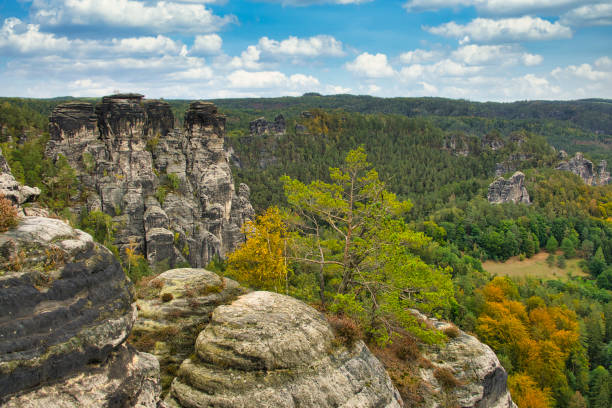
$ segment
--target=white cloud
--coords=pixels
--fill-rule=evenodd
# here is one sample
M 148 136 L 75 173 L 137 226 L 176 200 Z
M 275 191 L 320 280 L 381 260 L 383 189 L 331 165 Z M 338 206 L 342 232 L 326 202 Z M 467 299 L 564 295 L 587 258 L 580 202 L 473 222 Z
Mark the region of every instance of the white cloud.
M 261 51 L 255 46 L 250 44 L 245 51 L 243 51 L 239 57 L 233 57 L 229 63 L 229 67 L 234 69 L 238 69 L 242 68 L 247 69 L 252 69 L 254 70 L 262 68 L 262 64 L 259 62 Z M 219 63 L 222 64 L 222 62 Z
M 197 35 L 194 40 L 194 43 L 190 51 L 193 54 L 199 55 L 204 54 L 202 55 L 214 54 L 220 52 L 222 47 L 223 42 L 221 37 L 217 34 L 209 34 L 207 35 Z
M 456 9 L 464 7 L 475 7 L 479 12 L 491 15 L 509 15 L 518 16 L 538 13 L 550 16 L 558 15 L 573 8 L 585 5 L 585 3 L 592 4 L 602 3 L 606 0 L 409 0 L 403 5 L 407 10 L 417 12 L 438 10 L 446 8 L 452 8 Z
M 401 79 L 408 81 L 412 81 L 422 77 L 425 73 L 425 66 L 419 64 L 415 64 L 401 69 L 399 74 Z
M 33 20 L 44 27 L 57 27 L 78 26 L 84 29 L 91 29 L 97 27 L 116 27 L 121 30 L 132 29 L 137 29 L 148 32 L 162 33 L 177 32 L 213 32 L 228 24 L 236 21 L 235 17 L 230 15 L 222 17 L 216 16 L 202 4 L 188 4 L 176 2 L 159 1 L 154 3 L 132 0 L 33 0 L 30 10 Z
M 119 52 L 127 54 L 176 54 L 180 53 L 182 49 L 182 45 L 167 37 L 160 35 L 156 37 L 141 37 L 118 39 L 112 39 L 111 44 L 112 52 Z
M 15 54 L 45 54 L 69 51 L 71 45 L 71 41 L 65 37 L 57 37 L 52 34 L 40 32 L 38 25 L 24 23 L 20 20 L 16 18 L 9 18 L 3 21 L 5 22 L 0 30 L 0 55 Z
M 401 54 L 399 58 L 402 63 L 409 64 L 413 64 L 426 62 L 430 62 L 438 59 L 442 56 L 442 52 L 431 50 L 427 50 L 418 49 L 410 51 Z
M 543 59 L 540 55 L 536 55 L 522 52 L 516 45 L 483 45 L 469 44 L 458 48 L 450 56 L 455 60 L 470 65 L 515 65 L 518 63 L 528 66 L 539 65 Z
M 345 64 L 346 69 L 360 76 L 371 78 L 380 78 L 389 77 L 394 75 L 394 71 L 387 61 L 387 55 L 380 53 L 373 55 L 366 52 L 356 57 L 354 61 Z
M 461 25 L 454 22 L 450 22 L 436 27 L 423 27 L 428 31 L 433 34 L 459 39 L 461 43 L 476 42 L 484 43 L 491 42 L 506 43 L 511 42 L 545 40 L 550 40 L 568 38 L 572 38 L 572 32 L 570 28 L 563 25 L 558 22 L 552 23 L 546 20 L 529 16 L 525 16 L 518 18 L 512 18 L 495 20 L 482 18 L 477 18 L 465 25 Z
M 605 4 L 598 4 L 582 6 L 563 14 L 560 21 L 564 24 L 575 26 L 593 26 L 612 25 L 612 3 Z
M 325 93 L 328 94 L 347 94 L 351 92 L 353 90 L 350 88 L 341 86 L 333 85 L 327 85 L 325 88 Z
M 281 3 L 282 5 L 297 6 L 307 6 L 323 4 L 335 4 L 342 5 L 357 4 L 366 3 L 374 0 L 267 0 L 267 2 L 276 3 Z
M 209 79 L 213 78 L 213 70 L 209 67 L 204 66 L 200 67 L 196 67 L 183 71 L 173 72 L 168 74 L 168 78 L 174 80 L 196 80 Z
M 608 71 L 609 72 L 595 70 L 590 64 L 585 63 L 580 65 L 571 65 L 565 68 L 561 68 L 557 67 L 552 71 L 552 75 L 557 79 L 570 77 L 577 78 L 584 80 L 595 81 L 599 81 L 612 78 L 612 72 Z
M 612 71 L 612 58 L 605 56 L 600 58 L 595 61 L 595 66 L 600 69 L 608 70 Z
M 261 51 L 271 55 L 294 56 L 314 57 L 321 56 L 333 56 L 337 57 L 345 54 L 343 50 L 342 43 L 331 36 L 327 35 L 320 35 L 307 38 L 300 38 L 292 36 L 284 40 L 280 41 L 274 40 L 267 37 L 262 37 L 258 43 L 258 47 Z
M 319 86 L 319 81 L 314 77 L 301 74 L 296 74 L 288 76 L 281 72 L 277 71 L 265 71 L 251 72 L 242 70 L 238 70 L 231 73 L 228 77 L 230 87 L 235 88 L 244 88 L 248 89 L 259 88 L 277 88 L 281 87 L 309 89 Z

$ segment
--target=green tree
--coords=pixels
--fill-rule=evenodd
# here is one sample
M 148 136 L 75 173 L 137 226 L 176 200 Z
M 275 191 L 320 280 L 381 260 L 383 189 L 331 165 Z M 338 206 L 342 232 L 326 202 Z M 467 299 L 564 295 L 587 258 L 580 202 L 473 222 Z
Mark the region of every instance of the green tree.
M 563 251 L 565 258 L 569 259 L 575 256 L 575 248 L 576 250 L 575 244 L 573 240 L 567 237 L 562 240 L 562 242 L 559 248 Z
M 603 366 L 599 366 L 591 372 L 590 385 L 590 408 L 610 408 L 611 404 L 611 397 L 610 390 L 611 386 L 609 373 Z
M 546 243 L 546 250 L 550 253 L 552 254 L 553 253 L 557 250 L 559 245 L 557 239 L 553 236 L 551 235 L 548 239 Z
M 589 271 L 593 277 L 597 277 L 606 267 L 606 261 L 604 256 L 603 251 L 600 245 L 592 258 L 587 263 Z
M 298 232 L 299 237 L 292 259 L 300 263 L 319 266 L 318 274 L 321 294 L 325 287 L 325 270 L 339 278 L 334 286 L 334 308 L 354 315 L 362 320 L 372 335 L 382 343 L 388 342 L 396 329 L 407 329 L 425 340 L 433 340 L 431 333 L 419 324 L 409 309 L 416 307 L 426 312 L 438 313 L 449 309 L 453 298 L 453 289 L 449 268 L 438 268 L 427 264 L 413 252 L 431 244 L 431 239 L 408 228 L 401 216 L 411 208 L 411 203 L 398 200 L 395 195 L 387 191 L 377 172 L 370 167 L 363 147 L 349 152 L 342 168 L 330 168 L 330 178 L 333 182 L 314 181 L 307 185 L 299 181 L 286 176 L 282 178 L 288 203 L 292 206 L 298 218 L 292 223 Z

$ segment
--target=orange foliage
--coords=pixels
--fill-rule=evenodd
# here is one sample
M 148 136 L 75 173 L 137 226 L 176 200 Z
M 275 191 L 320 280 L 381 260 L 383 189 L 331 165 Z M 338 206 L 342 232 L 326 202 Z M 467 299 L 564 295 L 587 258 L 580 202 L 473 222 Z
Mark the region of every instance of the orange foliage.
M 508 379 L 508 384 L 514 402 L 521 408 L 548 408 L 552 406 L 552 401 L 549 389 L 541 390 L 530 376 L 520 373 L 510 376 Z

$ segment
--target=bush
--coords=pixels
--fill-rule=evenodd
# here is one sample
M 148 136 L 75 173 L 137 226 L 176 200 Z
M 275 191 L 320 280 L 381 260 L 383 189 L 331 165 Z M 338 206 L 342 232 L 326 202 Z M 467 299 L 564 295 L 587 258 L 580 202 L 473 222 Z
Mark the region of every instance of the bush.
M 446 389 L 453 388 L 461 385 L 461 383 L 455 376 L 451 369 L 444 367 L 439 367 L 434 370 L 434 376 L 442 387 Z
M 443 333 L 449 338 L 452 339 L 456 338 L 460 335 L 460 331 L 455 325 L 451 324 L 443 329 Z
M 171 293 L 167 292 L 161 296 L 162 303 L 163 302 L 168 302 L 172 300 L 173 300 L 173 295 Z
M 420 357 L 421 353 L 417 340 L 413 336 L 409 335 L 403 335 L 400 339 L 393 342 L 392 346 L 397 357 L 404 361 L 416 361 Z
M 326 316 L 334 332 L 339 343 L 349 347 L 353 346 L 355 342 L 363 337 L 362 334 L 361 329 L 357 323 L 352 319 L 344 315 L 334 315 L 330 316 Z
M 4 197 L 4 195 L 0 194 L 0 232 L 4 232 L 14 227 L 18 224 L 18 219 L 17 208 L 13 205 L 12 201 Z

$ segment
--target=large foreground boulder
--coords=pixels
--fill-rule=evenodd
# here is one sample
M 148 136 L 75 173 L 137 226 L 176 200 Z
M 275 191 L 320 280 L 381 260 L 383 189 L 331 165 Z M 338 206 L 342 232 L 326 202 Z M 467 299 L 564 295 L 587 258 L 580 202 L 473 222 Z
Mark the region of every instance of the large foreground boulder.
M 165 402 L 171 407 L 344 407 L 348 408 L 373 407 L 401 407 L 402 402 L 383 366 L 360 340 L 350 347 L 335 344 L 332 329 L 320 313 L 300 301 L 283 295 L 267 292 L 253 292 L 242 296 L 229 305 L 217 307 L 207 327 L 198 335 L 195 354 L 183 362 Z
M 93 241 L 91 236 L 70 226 L 61 220 L 42 217 L 23 217 L 15 229 L 0 234 L 0 357 L 0 405 L 26 407 L 46 406 L 79 407 L 130 406 L 153 407 L 159 392 L 159 369 L 153 356 L 140 354 L 124 345 L 136 318 L 136 308 L 132 304 L 132 288 L 119 263 L 109 250 Z

